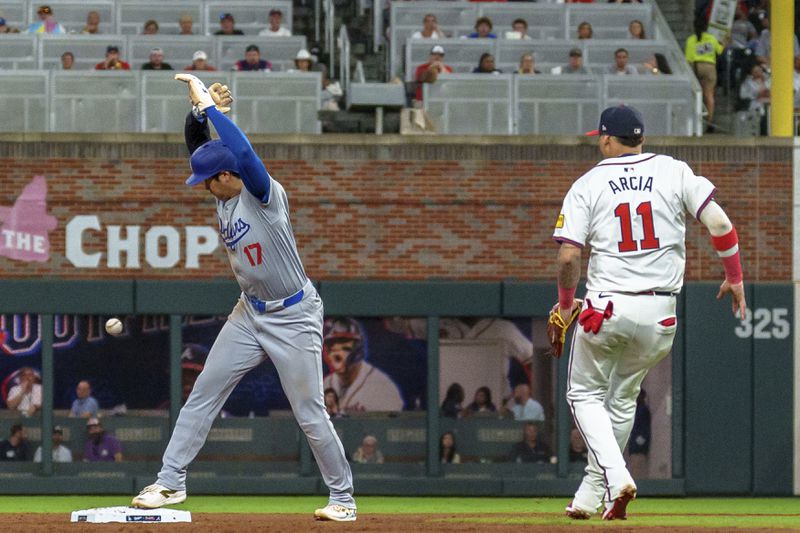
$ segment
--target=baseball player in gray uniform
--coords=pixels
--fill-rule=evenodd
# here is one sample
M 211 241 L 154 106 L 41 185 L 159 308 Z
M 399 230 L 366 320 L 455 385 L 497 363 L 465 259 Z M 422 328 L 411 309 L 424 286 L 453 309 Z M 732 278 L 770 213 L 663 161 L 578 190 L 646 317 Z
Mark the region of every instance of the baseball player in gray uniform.
M 185 181 L 189 185 L 202 184 L 215 197 L 220 234 L 242 293 L 211 349 L 204 368 L 180 413 L 163 458 L 163 465 L 156 482 L 146 488 L 132 500 L 133 507 L 154 508 L 183 502 L 186 498 L 186 469 L 204 444 L 213 421 L 231 392 L 246 373 L 269 357 L 274 363 L 298 424 L 305 433 L 330 494 L 328 506 L 314 511 L 319 520 L 355 521 L 356 512 L 351 471 L 341 443 L 326 412 L 322 384 L 322 342 L 323 304 L 313 285 L 306 276 L 296 246 L 289 215 L 287 196 L 282 186 L 270 176 L 242 131 L 216 107 L 214 99 L 200 80 L 189 74 L 177 74 L 176 79 L 188 83 L 190 96 L 194 106 L 186 121 L 185 134 L 193 174 Z M 206 119 L 211 120 L 221 140 L 211 140 Z

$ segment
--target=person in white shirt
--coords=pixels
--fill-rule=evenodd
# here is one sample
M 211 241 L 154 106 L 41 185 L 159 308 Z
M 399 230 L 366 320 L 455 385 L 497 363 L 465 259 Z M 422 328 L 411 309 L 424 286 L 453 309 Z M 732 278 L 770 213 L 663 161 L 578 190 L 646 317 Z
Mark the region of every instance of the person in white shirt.
M 404 404 L 400 390 L 387 374 L 365 361 L 366 355 L 366 340 L 358 323 L 350 318 L 327 319 L 324 326 L 323 357 L 331 372 L 324 378 L 323 385 L 325 389 L 332 388 L 338 396 L 340 410 L 346 414 L 368 411 L 402 411 Z
M 411 37 L 413 39 L 442 39 L 446 37 L 439 27 L 436 16 L 429 13 L 424 16 L 423 23 L 423 29 L 415 32 Z
M 513 414 L 514 420 L 521 421 L 545 421 L 545 414 L 542 405 L 531 397 L 531 389 L 529 385 L 525 383 L 520 383 L 514 387 L 514 391 L 511 406 L 506 408 Z
M 531 38 L 528 34 L 528 24 L 526 20 L 521 18 L 516 18 L 512 23 L 512 31 L 506 33 L 506 38 L 515 39 L 527 40 L 531 40 Z
M 258 33 L 260 36 L 275 37 L 282 37 L 291 36 L 292 34 L 290 30 L 282 25 L 282 11 L 278 9 L 273 9 L 269 12 L 269 16 L 268 18 L 270 26 Z
M 32 368 L 26 367 L 20 370 L 19 379 L 19 383 L 11 388 L 6 399 L 6 403 L 10 410 L 16 409 L 24 416 L 29 417 L 33 416 L 41 409 L 42 403 L 42 388 L 41 384 L 37 383 L 38 379 L 36 374 Z
M 52 458 L 53 462 L 64 463 L 71 463 L 73 459 L 71 451 L 67 447 L 63 445 L 63 428 L 59 426 L 55 426 L 53 429 L 52 440 Z M 35 452 L 33 461 L 36 463 L 42 462 L 42 446 L 39 446 Z

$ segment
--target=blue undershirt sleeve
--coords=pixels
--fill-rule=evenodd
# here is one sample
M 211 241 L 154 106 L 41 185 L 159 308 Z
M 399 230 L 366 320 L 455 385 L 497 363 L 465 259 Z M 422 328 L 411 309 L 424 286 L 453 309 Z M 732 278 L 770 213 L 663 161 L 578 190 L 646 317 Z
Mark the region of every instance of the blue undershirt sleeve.
M 268 203 L 271 189 L 271 177 L 260 159 L 254 151 L 250 143 L 244 133 L 226 116 L 215 107 L 210 107 L 205 111 L 208 118 L 214 126 L 218 133 L 221 141 L 228 147 L 237 159 L 241 178 L 246 189 L 263 203 Z

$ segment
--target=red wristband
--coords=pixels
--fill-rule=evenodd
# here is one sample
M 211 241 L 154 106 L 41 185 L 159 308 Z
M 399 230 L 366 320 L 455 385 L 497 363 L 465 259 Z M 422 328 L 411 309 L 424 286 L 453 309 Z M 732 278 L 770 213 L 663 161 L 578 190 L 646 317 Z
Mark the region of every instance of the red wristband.
M 735 251 L 731 252 L 731 249 L 738 247 L 738 236 L 735 227 L 733 227 L 727 234 L 720 236 L 713 236 L 711 237 L 713 245 L 722 258 L 729 255 L 733 255 Z
M 575 293 L 576 293 L 576 287 L 570 288 L 564 288 L 558 285 L 559 302 L 559 306 L 563 309 L 567 309 L 571 310 L 573 305 Z
M 740 260 L 740 255 L 738 251 L 733 255 L 721 258 L 725 270 L 726 280 L 731 284 L 736 284 L 742 282 L 743 276 Z

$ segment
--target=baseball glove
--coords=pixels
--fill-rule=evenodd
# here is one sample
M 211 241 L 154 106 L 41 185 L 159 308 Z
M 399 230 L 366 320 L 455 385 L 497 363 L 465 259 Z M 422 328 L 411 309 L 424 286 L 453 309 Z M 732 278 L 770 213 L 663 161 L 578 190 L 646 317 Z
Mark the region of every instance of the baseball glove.
M 211 96 L 218 108 L 222 113 L 228 113 L 233 100 L 232 94 L 227 86 L 217 82 L 208 87 L 208 90 Z
M 560 358 L 562 354 L 564 345 L 566 341 L 566 334 L 569 328 L 580 312 L 583 302 L 579 299 L 575 299 L 573 303 L 573 308 L 567 320 L 564 320 L 559 311 L 559 305 L 557 302 L 550 311 L 547 327 L 548 337 L 551 347 L 551 355 L 556 358 Z

